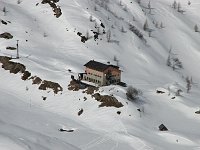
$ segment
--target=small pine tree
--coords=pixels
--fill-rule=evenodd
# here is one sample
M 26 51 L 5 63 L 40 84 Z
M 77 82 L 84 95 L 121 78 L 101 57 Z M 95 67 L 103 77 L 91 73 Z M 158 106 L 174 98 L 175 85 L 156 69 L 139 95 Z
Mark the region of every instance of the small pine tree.
M 178 2 L 178 12 L 181 12 L 181 4 L 182 3 Z
M 89 18 L 90 22 L 91 22 L 95 21 L 93 20 L 93 16 L 91 14 Z
M 89 32 L 87 30 L 86 35 L 87 36 L 85 36 L 88 41 L 89 37 Z
M 116 61 L 117 61 L 117 56 L 116 58 L 115 54 L 113 60 Z
M 107 41 L 108 42 L 110 42 L 111 38 L 111 32 L 112 31 L 108 30 L 106 35 Z
M 172 66 L 173 70 L 178 69 L 182 69 L 183 68 L 182 63 L 178 58 L 173 58 L 173 65 Z
M 159 28 L 159 25 L 157 21 L 155 24 L 156 29 L 157 28 Z
M 162 22 L 160 24 L 160 28 L 164 28 L 164 26 Z
M 199 32 L 198 26 L 196 24 L 194 27 L 194 31 L 197 32 Z
M 151 14 L 151 4 L 150 0 L 148 4 L 149 14 Z
M 97 8 L 95 4 L 94 9 L 94 11 L 97 11 Z
M 176 96 L 180 96 L 181 94 L 179 93 L 184 92 L 180 89 L 178 89 L 175 94 Z
M 127 12 L 128 10 L 126 4 L 123 9 L 123 10 Z
M 123 33 L 127 33 L 126 32 L 123 26 L 122 26 L 120 31 Z
M 135 17 L 133 15 L 133 21 L 136 21 Z
M 177 2 L 175 0 L 172 5 L 172 8 L 176 9 L 177 7 Z
M 170 54 L 167 59 L 167 64 L 166 62 L 167 66 L 171 67 L 172 66 L 171 61 L 171 59 Z
M 186 86 L 187 92 L 188 94 L 191 89 L 191 82 L 189 78 L 190 77 L 186 77 Z
M 5 6 L 3 8 L 4 16 L 6 16 L 7 10 Z
M 119 3 L 120 6 L 123 6 L 122 1 L 120 0 Z
M 21 0 L 17 0 L 17 4 L 20 4 L 21 2 Z
M 43 37 L 47 37 L 48 36 L 46 32 L 44 32 L 43 35 Z
M 151 2 L 149 0 L 148 7 L 150 10 L 151 8 Z
M 148 28 L 148 24 L 147 20 L 146 20 L 143 26 L 143 30 L 146 31 Z

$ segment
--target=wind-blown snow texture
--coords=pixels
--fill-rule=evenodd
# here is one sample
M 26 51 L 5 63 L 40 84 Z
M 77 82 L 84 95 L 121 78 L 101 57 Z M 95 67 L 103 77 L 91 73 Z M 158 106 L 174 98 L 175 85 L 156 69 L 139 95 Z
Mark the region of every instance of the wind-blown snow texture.
M 200 32 L 194 32 L 195 23 L 200 27 L 200 18 L 199 14 L 200 4 L 199 0 L 189 0 L 192 4 L 188 5 L 188 0 L 181 0 L 181 10 L 186 11 L 182 14 L 171 7 L 173 0 L 151 0 L 151 15 L 147 9 L 149 1 L 141 0 L 141 5 L 134 0 L 121 0 L 121 6 L 118 0 L 61 0 L 57 3 L 62 11 L 62 15 L 57 19 L 53 14 L 52 8 L 47 4 L 43 4 L 38 0 L 21 0 L 20 4 L 13 0 L 0 0 L 0 9 L 6 8 L 6 13 L 0 12 L 0 18 L 8 23 L 7 25 L 0 23 L 0 34 L 7 31 L 15 37 L 9 40 L 0 38 L 0 55 L 15 57 L 16 51 L 5 50 L 7 46 L 16 46 L 16 40 L 19 40 L 20 60 L 15 60 L 25 65 L 27 70 L 43 79 L 57 82 L 64 88 L 62 93 L 54 95 L 52 91 L 39 91 L 37 85 L 32 85 L 31 81 L 21 81 L 20 74 L 14 75 L 0 67 L 0 149 L 7 150 L 26 150 L 30 149 L 39 150 L 54 149 L 85 150 L 154 150 L 167 150 L 171 149 L 178 150 L 200 150 L 200 115 L 194 113 L 200 109 L 199 91 L 200 75 Z M 84 71 L 83 65 L 91 59 L 103 62 L 117 63 L 113 59 L 115 55 L 119 61 L 119 65 L 122 71 L 122 80 L 126 83 L 142 90 L 144 95 L 135 102 L 131 102 L 126 99 L 126 88 L 114 85 L 100 88 L 100 94 L 112 94 L 125 106 L 121 108 L 98 108 L 99 103 L 90 96 L 79 91 L 69 91 L 67 87 L 71 79 L 71 75 Z M 166 66 L 166 62 L 170 48 L 172 49 L 172 55 L 179 58 L 183 64 L 183 69 L 173 71 L 170 67 Z M 103 33 L 103 28 L 100 23 L 105 25 L 105 31 L 111 30 L 111 42 L 107 42 L 106 34 L 99 35 L 99 39 L 94 42 L 92 30 L 96 31 L 94 22 L 89 21 L 91 17 Z M 144 36 L 146 43 L 135 34 L 129 30 L 129 24 L 135 26 Z M 185 79 L 189 75 L 193 80 L 192 89 L 187 94 Z M 76 32 L 81 32 L 84 36 L 88 30 L 91 39 L 83 43 Z M 146 20 L 153 31 L 150 38 L 148 32 L 143 31 L 143 25 Z M 158 130 L 158 126 L 163 123 L 169 130 L 162 132 Z M 58 132 L 59 128 L 72 129 L 75 132 Z M 163 23 L 164 29 L 156 28 L 153 23 Z M 182 89 L 181 96 L 174 96 L 177 89 Z M 164 91 L 164 94 L 156 94 L 157 89 Z M 82 108 L 84 113 L 78 116 L 77 112 Z M 42 96 L 47 97 L 46 101 L 42 101 Z M 68 73 L 68 69 L 72 69 L 72 73 Z M 119 116 L 116 111 L 122 111 Z M 138 109 L 145 110 L 140 113 Z M 122 26 L 125 32 L 121 32 Z M 87 100 L 83 101 L 85 96 Z

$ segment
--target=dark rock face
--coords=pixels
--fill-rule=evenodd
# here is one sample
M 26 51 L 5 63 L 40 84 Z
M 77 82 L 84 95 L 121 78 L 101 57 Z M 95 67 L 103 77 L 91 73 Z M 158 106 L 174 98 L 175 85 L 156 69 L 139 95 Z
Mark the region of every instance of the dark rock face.
M 11 39 L 14 37 L 10 34 L 11 33 L 5 32 L 1 34 L 0 33 L 0 38 Z

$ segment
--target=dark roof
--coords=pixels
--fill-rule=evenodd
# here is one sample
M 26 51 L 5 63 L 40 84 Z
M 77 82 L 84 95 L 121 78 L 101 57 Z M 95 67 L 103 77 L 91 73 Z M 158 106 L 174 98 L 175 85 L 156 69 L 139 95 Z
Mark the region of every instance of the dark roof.
M 162 124 L 159 126 L 159 130 L 163 131 L 167 131 L 168 130 L 164 124 Z
M 85 66 L 88 68 L 96 70 L 101 72 L 105 70 L 109 67 L 110 67 L 110 66 L 118 69 L 120 67 L 117 66 L 104 64 L 93 60 L 90 60 L 89 62 L 84 65 Z

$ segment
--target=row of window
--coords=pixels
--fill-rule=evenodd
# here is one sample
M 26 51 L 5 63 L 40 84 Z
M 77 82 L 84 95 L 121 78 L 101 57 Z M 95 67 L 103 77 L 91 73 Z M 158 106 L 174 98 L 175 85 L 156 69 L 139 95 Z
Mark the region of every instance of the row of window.
M 88 72 L 87 74 L 95 76 L 101 78 L 102 76 Z M 119 77 L 121 75 L 119 74 L 115 75 L 111 75 L 114 77 Z
M 102 76 L 94 74 L 89 72 L 88 74 L 87 72 L 87 74 L 99 77 L 100 79 Z
M 85 81 L 86 80 L 90 82 L 101 84 L 102 83 L 98 80 L 93 79 L 88 77 L 85 77 Z

